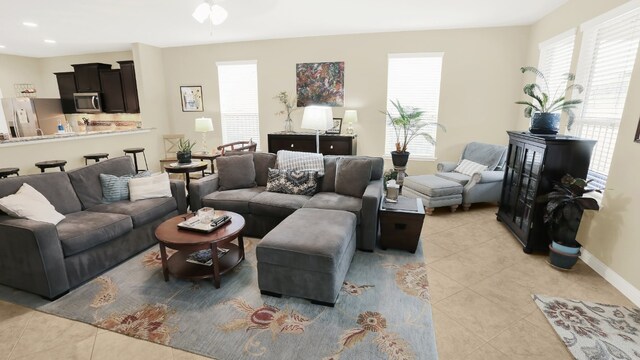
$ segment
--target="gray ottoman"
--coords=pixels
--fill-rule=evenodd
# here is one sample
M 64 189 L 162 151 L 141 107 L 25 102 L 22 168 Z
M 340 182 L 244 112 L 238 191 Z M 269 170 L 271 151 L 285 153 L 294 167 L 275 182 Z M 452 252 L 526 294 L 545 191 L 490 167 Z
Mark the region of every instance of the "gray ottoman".
M 264 237 L 257 246 L 256 251 L 259 288 L 262 294 L 274 296 L 288 295 L 312 300 L 312 303 L 333 306 L 336 301 L 356 248 L 356 217 L 353 213 L 337 210 L 304 208 L 296 211 L 284 220 Z
M 450 206 L 453 213 L 462 202 L 462 198 L 463 186 L 456 182 L 444 179 L 434 175 L 420 175 L 418 176 L 412 176 L 404 178 L 403 190 L 403 194 L 421 198 L 426 209 L 426 215 L 432 215 L 433 210 L 437 207 Z

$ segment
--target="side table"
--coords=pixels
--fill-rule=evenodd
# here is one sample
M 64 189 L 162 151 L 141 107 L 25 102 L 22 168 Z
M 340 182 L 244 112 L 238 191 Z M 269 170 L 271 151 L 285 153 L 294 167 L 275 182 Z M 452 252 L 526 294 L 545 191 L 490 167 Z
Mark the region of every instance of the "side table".
M 203 177 L 205 169 L 207 169 L 208 165 L 206 162 L 191 162 L 193 163 L 181 165 L 183 164 L 174 163 L 164 166 L 165 171 L 169 173 L 180 173 L 185 174 L 185 180 L 187 189 L 188 189 L 190 180 L 189 173 L 196 172 L 200 172 L 201 170 Z
M 192 153 L 192 158 L 202 160 L 206 160 L 210 161 L 211 165 L 211 170 L 210 174 L 214 174 L 215 173 L 214 160 L 218 157 L 222 156 L 220 152 L 212 153 L 205 153 L 199 152 L 201 153 Z
M 399 195 L 397 203 L 388 203 L 383 199 L 380 205 L 379 212 L 379 220 L 381 232 L 380 243 L 380 247 L 384 250 L 390 248 L 406 250 L 412 253 L 416 251 L 420 238 L 421 231 L 425 216 L 425 213 L 421 198 L 410 198 Z

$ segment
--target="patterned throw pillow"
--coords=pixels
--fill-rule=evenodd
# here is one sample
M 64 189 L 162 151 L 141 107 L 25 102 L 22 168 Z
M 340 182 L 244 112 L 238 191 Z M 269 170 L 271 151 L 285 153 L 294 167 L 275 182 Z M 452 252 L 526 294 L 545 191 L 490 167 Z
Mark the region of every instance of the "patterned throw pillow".
M 318 183 L 316 177 L 318 172 L 311 170 L 286 170 L 274 169 L 268 168 L 268 179 L 266 187 L 267 191 L 287 194 L 302 195 L 313 195 L 316 191 Z
M 147 177 L 151 175 L 150 171 L 146 171 L 135 175 L 125 175 L 120 177 L 108 174 L 99 174 L 103 196 L 102 203 L 111 203 L 123 200 L 129 200 L 129 189 L 128 185 L 130 179 L 135 178 Z
M 456 172 L 464 174 L 469 176 L 473 176 L 473 174 L 487 170 L 487 166 L 480 164 L 474 162 L 466 159 L 463 159 L 454 170 L 454 172 Z
M 283 150 L 277 152 L 277 169 L 296 170 L 311 170 L 316 171 L 318 177 L 324 176 L 324 158 L 322 154 L 303 152 L 299 152 Z

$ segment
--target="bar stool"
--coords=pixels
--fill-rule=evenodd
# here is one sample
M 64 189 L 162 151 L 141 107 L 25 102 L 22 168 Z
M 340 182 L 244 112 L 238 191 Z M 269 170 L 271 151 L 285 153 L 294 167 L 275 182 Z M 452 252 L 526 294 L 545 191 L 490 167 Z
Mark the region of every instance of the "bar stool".
M 101 158 L 102 159 L 108 159 L 109 155 L 108 153 L 93 153 L 95 154 L 90 154 L 84 155 L 85 163 L 86 166 L 89 159 L 90 160 L 94 160 L 95 162 L 99 162 Z
M 137 153 L 142 153 L 144 158 L 146 170 L 148 170 L 148 166 L 146 157 L 145 152 L 145 148 L 127 148 L 123 150 L 125 154 L 125 155 L 130 154 L 132 154 L 134 162 L 136 173 L 143 171 L 138 168 Z
M 11 175 L 14 175 L 19 176 L 19 168 L 0 168 L 0 178 L 5 178 Z
M 64 166 L 68 163 L 64 160 L 51 160 L 47 161 L 38 162 L 34 165 L 40 169 L 43 174 L 47 168 L 54 168 L 58 167 L 63 173 L 65 170 Z

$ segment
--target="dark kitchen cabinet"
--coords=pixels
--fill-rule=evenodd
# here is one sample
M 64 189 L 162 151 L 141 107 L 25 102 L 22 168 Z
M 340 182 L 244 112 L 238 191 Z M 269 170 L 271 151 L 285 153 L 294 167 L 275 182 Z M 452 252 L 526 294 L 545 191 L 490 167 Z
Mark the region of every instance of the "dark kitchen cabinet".
M 62 105 L 63 113 L 68 114 L 76 112 L 73 95 L 76 91 L 75 77 L 74 72 L 60 72 L 58 73 L 54 73 L 57 79 L 58 87 Z
M 273 133 L 268 135 L 268 151 L 271 153 L 277 153 L 278 150 L 284 150 L 308 152 L 316 152 L 316 138 L 315 134 L 307 133 L 299 133 L 295 134 L 285 133 Z M 320 148 L 320 152 L 325 155 L 356 155 L 357 149 L 357 135 L 320 135 L 319 140 Z
M 102 97 L 103 111 L 110 113 L 121 113 L 125 112 L 125 105 L 123 95 L 123 91 L 120 70 L 115 69 L 113 70 L 102 70 L 99 74 L 102 90 Z
M 558 182 L 566 173 L 583 179 L 587 177 L 592 151 L 597 141 L 568 136 L 554 135 L 538 135 L 525 132 L 508 132 L 509 138 L 509 147 L 499 209 L 497 215 L 498 220 L 504 223 L 513 234 L 522 244 L 526 253 L 546 250 L 551 241 L 548 236 L 543 221 L 543 216 L 545 204 L 536 202 L 538 197 L 551 191 L 554 183 Z
M 134 62 L 129 60 L 130 61 L 118 61 L 120 68 L 120 74 L 122 82 L 122 88 L 125 108 L 125 112 L 130 113 L 139 113 L 140 111 L 138 95 L 137 88 L 137 84 L 135 74 Z
M 111 64 L 95 63 L 88 63 L 86 64 L 76 64 L 71 66 L 74 68 L 76 86 L 77 92 L 101 92 L 100 70 L 111 70 Z

